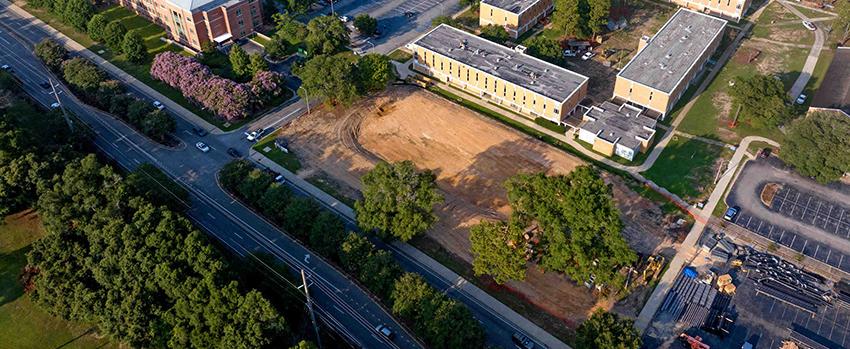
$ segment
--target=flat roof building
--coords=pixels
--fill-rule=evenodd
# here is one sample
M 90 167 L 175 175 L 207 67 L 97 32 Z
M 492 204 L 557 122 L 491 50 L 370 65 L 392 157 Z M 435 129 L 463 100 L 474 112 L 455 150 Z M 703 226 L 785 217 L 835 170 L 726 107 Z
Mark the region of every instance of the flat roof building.
M 840 112 L 850 117 L 850 47 L 838 47 L 828 69 L 820 86 L 813 98 L 810 107 L 810 111 L 823 110 Z
M 165 28 L 169 38 L 187 47 L 200 51 L 204 43 L 209 42 L 224 44 L 249 36 L 262 25 L 261 1 L 257 0 L 119 0 L 119 4 Z
M 619 106 L 606 100 L 600 106 L 593 106 L 586 111 L 578 128 L 578 139 L 590 144 L 594 150 L 607 156 L 611 156 L 615 154 L 628 160 L 633 160 L 637 153 L 646 151 L 650 145 L 656 132 L 656 120 L 641 114 L 642 110 L 627 104 Z
M 726 19 L 731 21 L 738 22 L 741 20 L 751 4 L 751 0 L 669 0 L 672 2 L 682 7 L 709 14 Z
M 617 75 L 614 91 L 614 97 L 655 111 L 664 116 L 670 111 L 684 92 L 696 78 L 720 43 L 727 21 L 711 16 L 685 9 L 679 9 L 652 38 L 643 37 L 639 43 L 638 52 L 632 59 Z
M 582 75 L 444 24 L 442 24 L 406 46 L 414 53 L 414 69 L 429 75 L 502 106 L 532 117 L 542 117 L 560 124 L 563 118 L 571 114 L 580 101 L 586 97 L 588 78 Z
M 481 0 L 479 7 L 479 26 L 492 25 L 498 25 L 504 27 L 512 38 L 516 39 L 535 25 L 541 19 L 550 13 L 554 10 L 554 0 Z

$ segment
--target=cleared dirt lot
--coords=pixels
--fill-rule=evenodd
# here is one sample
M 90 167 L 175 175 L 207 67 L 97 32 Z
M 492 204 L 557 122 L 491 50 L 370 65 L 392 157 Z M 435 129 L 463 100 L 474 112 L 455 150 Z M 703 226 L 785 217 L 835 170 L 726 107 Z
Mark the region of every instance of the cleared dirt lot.
M 550 174 L 564 174 L 583 164 L 581 160 L 516 131 L 418 88 L 396 87 L 345 110 L 319 110 L 293 121 L 281 130 L 304 167 L 298 174 L 306 178 L 321 176 L 333 179 L 340 194 L 355 198 L 359 197 L 360 177 L 378 161 L 412 160 L 418 167 L 433 170 L 446 201 L 437 207 L 439 222 L 426 235 L 464 263 L 471 263 L 472 257 L 469 251 L 468 227 L 484 219 L 506 219 L 510 212 L 502 182 L 516 173 L 543 171 Z M 567 326 L 573 327 L 598 303 L 589 290 L 556 273 L 544 273 L 534 270 L 529 272 L 527 281 L 509 283 L 506 288 L 564 321 Z M 606 179 L 611 182 L 628 227 L 624 235 L 639 252 L 647 254 L 662 250 L 668 251 L 673 244 L 661 225 L 661 210 L 653 203 L 635 194 L 617 177 L 606 175 Z

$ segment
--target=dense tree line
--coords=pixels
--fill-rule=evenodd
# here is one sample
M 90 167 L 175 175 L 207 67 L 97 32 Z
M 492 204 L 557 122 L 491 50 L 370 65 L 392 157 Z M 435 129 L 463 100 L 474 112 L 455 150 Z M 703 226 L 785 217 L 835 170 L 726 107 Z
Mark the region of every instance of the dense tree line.
M 282 227 L 285 231 L 328 259 L 338 264 L 370 291 L 389 305 L 395 314 L 409 322 L 416 333 L 432 348 L 484 347 L 484 332 L 467 308 L 428 285 L 421 277 L 411 273 L 405 273 L 388 251 L 379 249 L 365 237 L 353 232 L 346 234 L 344 225 L 336 215 L 319 207 L 312 199 L 294 196 L 287 187 L 274 182 L 270 174 L 254 167 L 248 161 L 241 160 L 228 163 L 218 176 L 223 186 L 248 204 Z
M 301 95 L 307 94 L 308 98 L 324 98 L 327 103 L 334 104 L 350 105 L 361 96 L 370 92 L 383 90 L 397 76 L 388 56 L 377 54 L 368 54 L 354 59 L 340 55 L 319 55 L 312 58 L 303 65 L 294 69 L 294 73 L 302 80 L 302 88 L 298 90 Z
M 85 31 L 87 23 L 95 13 L 94 8 L 89 0 L 36 0 L 27 2 L 30 5 L 39 8 L 43 8 L 48 10 L 62 21 L 80 31 Z
M 555 11 L 552 16 L 552 23 L 554 28 L 562 31 L 568 36 L 580 38 L 587 38 L 601 32 L 608 21 L 611 5 L 611 0 L 555 0 Z
M 353 23 L 356 29 L 362 34 L 367 36 L 371 36 L 377 33 L 378 27 L 377 19 L 374 18 L 365 13 L 357 15 L 354 19 Z
M 759 128 L 775 128 L 787 122 L 793 115 L 792 109 L 786 104 L 786 95 L 783 83 L 777 78 L 762 74 L 757 74 L 750 77 L 737 77 L 729 91 L 733 104 L 733 112 L 738 113 L 738 119 Z
M 506 43 L 507 41 L 511 39 L 510 35 L 504 27 L 500 25 L 489 24 L 484 26 L 480 28 L 480 36 L 491 41 L 502 44 Z
M 168 134 L 174 131 L 176 125 L 174 119 L 167 113 L 156 109 L 150 102 L 133 97 L 127 94 L 123 85 L 116 80 L 112 80 L 94 64 L 83 58 L 68 58 L 68 52 L 61 46 L 52 40 L 46 39 L 36 45 L 34 52 L 48 67 L 59 75 L 82 100 L 114 115 L 126 121 L 147 136 L 159 142 L 166 142 Z
M 578 328 L 576 332 L 576 341 L 575 345 L 577 349 L 638 349 L 642 346 L 642 341 L 639 334 L 635 328 L 632 320 L 620 318 L 617 314 L 606 312 L 600 309 L 593 313 L 591 317 L 585 320 Z
M 513 212 L 509 223 L 494 223 L 484 222 L 470 230 L 470 239 L 475 257 L 473 263 L 475 274 L 490 274 L 499 282 L 514 279 L 523 280 L 526 254 L 522 232 L 525 227 L 537 225 L 540 231 L 539 243 L 540 265 L 543 269 L 563 272 L 575 281 L 585 281 L 593 277 L 598 284 L 603 284 L 610 289 L 617 290 L 623 285 L 624 277 L 620 272 L 621 267 L 636 263 L 637 256 L 621 235 L 623 224 L 613 200 L 611 190 L 591 167 L 582 166 L 567 175 L 547 176 L 543 173 L 533 174 L 519 174 L 506 181 L 505 185 Z
M 838 180 L 850 171 L 850 120 L 844 115 L 837 113 L 818 112 L 794 121 L 790 126 L 782 146 L 782 158 L 803 175 L 812 177 L 822 183 Z

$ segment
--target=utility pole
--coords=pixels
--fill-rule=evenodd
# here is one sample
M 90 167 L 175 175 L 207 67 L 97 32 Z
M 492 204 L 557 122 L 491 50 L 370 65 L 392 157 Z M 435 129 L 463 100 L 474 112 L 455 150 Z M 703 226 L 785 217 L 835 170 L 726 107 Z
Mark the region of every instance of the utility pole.
M 316 335 L 316 339 L 318 348 L 320 349 L 322 348 L 319 330 L 312 304 L 312 300 L 309 294 L 308 285 L 307 285 L 305 273 L 303 269 L 301 269 L 302 285 L 306 298 L 307 303 L 307 307 Z
M 330 1 L 331 9 L 332 12 L 331 13 L 332 16 L 335 16 L 334 5 L 335 0 L 328 0 Z
M 310 112 L 309 93 L 308 90 L 302 86 L 300 86 L 299 89 L 304 89 L 305 93 L 304 96 L 306 100 L 306 103 L 308 115 L 312 112 Z
M 63 116 L 70 130 L 73 132 L 74 128 L 73 129 L 73 124 L 69 117 L 68 116 L 60 100 L 54 84 L 50 78 L 48 80 L 49 84 L 50 83 L 52 90 L 52 92 L 56 100 L 59 105 L 61 110 L 62 110 Z

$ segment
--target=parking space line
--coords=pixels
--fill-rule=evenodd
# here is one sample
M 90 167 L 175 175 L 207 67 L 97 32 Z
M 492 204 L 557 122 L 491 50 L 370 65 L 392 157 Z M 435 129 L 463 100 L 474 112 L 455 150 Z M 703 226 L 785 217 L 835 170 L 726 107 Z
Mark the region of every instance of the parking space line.
M 792 247 L 797 236 L 798 235 L 794 234 L 792 240 L 792 241 L 789 245 L 789 247 Z
M 814 253 L 813 258 L 817 259 L 817 252 L 818 254 L 820 244 L 817 244 L 816 247 L 816 249 Z

